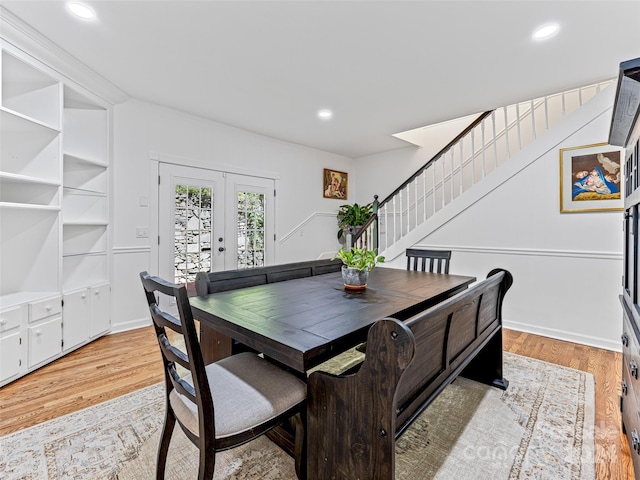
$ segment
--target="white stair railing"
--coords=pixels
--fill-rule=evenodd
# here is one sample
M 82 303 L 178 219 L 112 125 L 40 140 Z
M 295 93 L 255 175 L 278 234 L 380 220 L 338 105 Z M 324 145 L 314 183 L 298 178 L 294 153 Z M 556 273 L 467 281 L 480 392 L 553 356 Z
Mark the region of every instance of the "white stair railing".
M 377 225 L 372 224 L 363 230 L 363 237 L 354 240 L 356 246 L 376 246 L 381 253 L 456 199 L 476 183 L 488 175 L 515 154 L 556 125 L 615 80 L 595 84 L 499 108 L 491 112 L 486 112 L 473 123 L 478 123 L 449 145 L 387 198 L 378 204 L 376 199 Z

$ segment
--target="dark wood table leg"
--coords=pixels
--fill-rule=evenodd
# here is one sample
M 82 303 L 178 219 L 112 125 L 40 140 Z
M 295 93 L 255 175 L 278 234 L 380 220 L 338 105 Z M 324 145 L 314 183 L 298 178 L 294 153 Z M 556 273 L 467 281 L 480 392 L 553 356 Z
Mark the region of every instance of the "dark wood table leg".
M 210 327 L 203 322 L 200 322 L 200 344 L 203 357 L 205 364 L 209 364 L 232 355 L 232 339 Z

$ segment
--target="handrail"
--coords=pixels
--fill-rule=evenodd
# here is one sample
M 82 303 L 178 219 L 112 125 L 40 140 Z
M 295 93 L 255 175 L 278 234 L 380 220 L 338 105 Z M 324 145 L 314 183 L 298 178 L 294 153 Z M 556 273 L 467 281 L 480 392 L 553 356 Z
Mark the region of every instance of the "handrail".
M 458 197 L 544 133 L 554 127 L 568 115 L 613 82 L 610 80 L 501 107 L 481 114 L 436 154 L 381 202 L 374 196 L 371 219 L 357 233 L 353 232 L 349 239 L 359 248 L 374 248 L 383 252 Z
M 352 228 L 350 232 L 352 245 L 358 245 L 358 241 L 372 228 L 375 230 L 371 236 L 374 245 L 365 245 L 370 248 L 378 249 L 378 217 L 377 212 L 379 207 L 389 201 L 397 194 L 408 185 L 426 169 L 462 139 L 486 118 L 491 115 L 494 111 L 485 111 L 473 121 L 427 162 L 387 197 L 382 202 L 378 202 L 378 195 L 374 195 L 373 208 L 373 213 L 367 222 L 357 232 Z
M 479 124 L 486 118 L 493 113 L 493 109 L 485 112 L 472 122 L 460 133 L 411 176 L 401 185 L 389 195 L 381 202 L 378 203 L 378 206 L 384 205 L 409 184 L 427 168 L 457 143 Z

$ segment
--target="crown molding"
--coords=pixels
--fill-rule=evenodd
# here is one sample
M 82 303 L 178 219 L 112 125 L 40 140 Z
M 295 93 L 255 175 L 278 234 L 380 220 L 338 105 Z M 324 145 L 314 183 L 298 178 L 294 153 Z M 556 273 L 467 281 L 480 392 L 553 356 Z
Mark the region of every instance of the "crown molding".
M 90 91 L 110 104 L 117 104 L 128 100 L 130 96 L 113 84 L 23 21 L 0 4 L 0 37 L 7 42 L 34 58 L 44 63 L 63 77 L 64 83 L 74 84 Z

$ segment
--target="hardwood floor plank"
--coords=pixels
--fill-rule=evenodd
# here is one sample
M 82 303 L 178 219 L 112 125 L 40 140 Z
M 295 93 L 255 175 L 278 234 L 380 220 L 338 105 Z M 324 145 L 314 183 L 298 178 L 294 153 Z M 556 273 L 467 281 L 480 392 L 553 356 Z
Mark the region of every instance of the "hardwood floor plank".
M 0 436 L 76 411 L 162 381 L 163 377 L 161 359 L 152 326 L 103 337 L 0 389 Z M 585 346 L 511 330 L 505 330 L 503 335 L 505 351 L 589 372 L 594 375 L 596 396 L 595 415 L 595 464 L 597 480 L 633 480 L 634 476 L 629 445 L 621 430 L 619 403 L 622 362 L 620 353 Z
M 157 344 L 152 326 L 103 337 L 5 386 L 0 389 L 0 435 L 4 435 L 96 404 L 153 384 L 163 380 L 162 366 Z
M 594 375 L 596 399 L 595 412 L 595 464 L 597 480 L 633 480 L 634 474 L 629 445 L 621 430 L 621 417 L 619 403 L 622 362 L 621 353 L 596 348 L 510 330 L 504 330 L 504 350 L 537 359 L 589 372 Z

